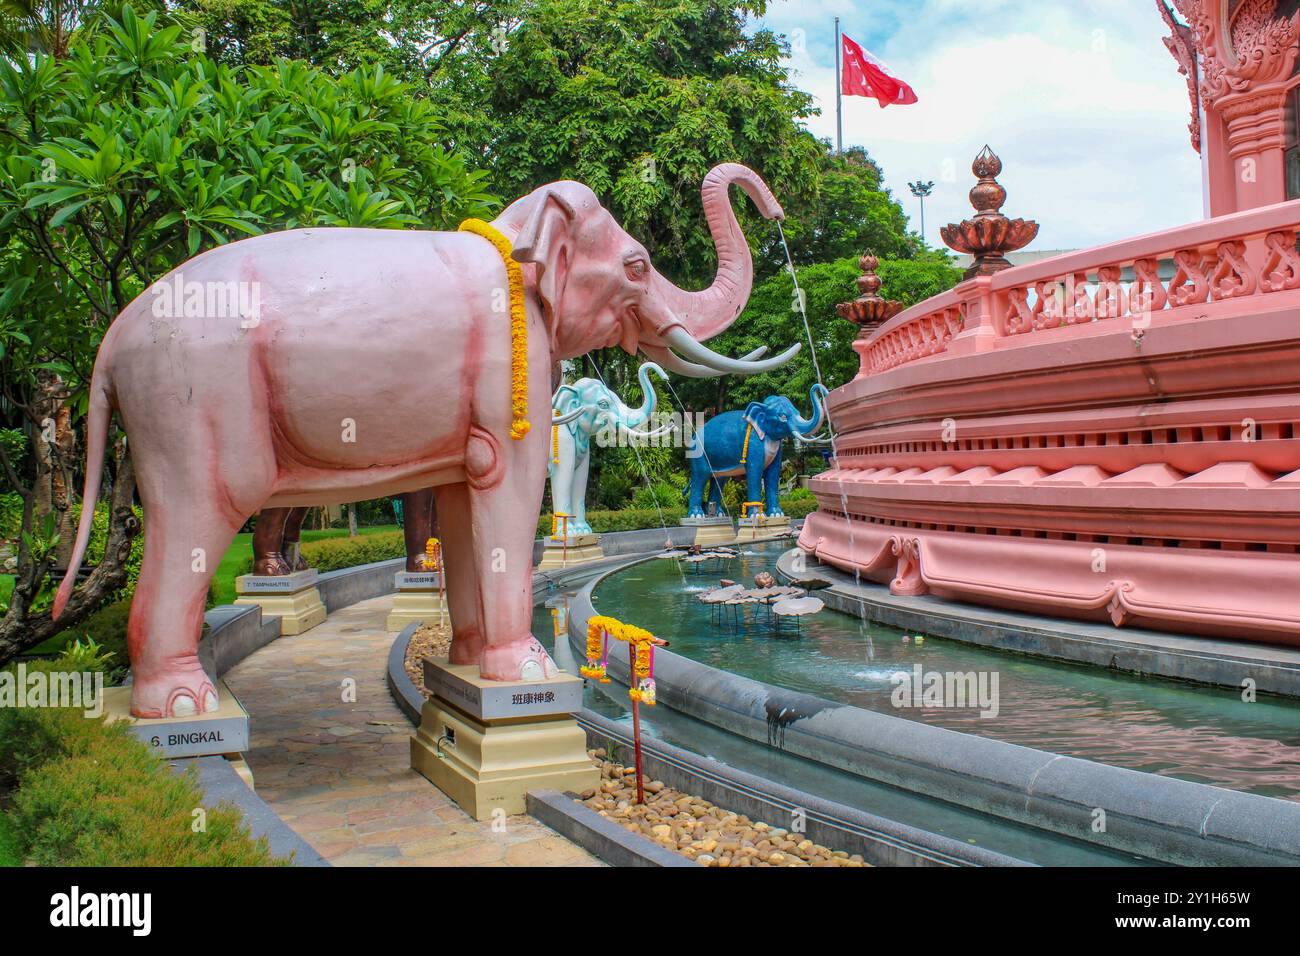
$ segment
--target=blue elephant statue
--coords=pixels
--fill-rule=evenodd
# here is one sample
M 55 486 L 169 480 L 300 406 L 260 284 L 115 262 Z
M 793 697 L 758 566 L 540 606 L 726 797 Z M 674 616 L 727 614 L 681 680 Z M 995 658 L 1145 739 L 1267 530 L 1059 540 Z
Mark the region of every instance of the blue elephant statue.
M 709 500 L 721 510 L 722 484 L 728 479 L 746 479 L 746 502 L 763 502 L 763 514 L 770 516 L 782 515 L 778 498 L 783 441 L 793 436 L 797 443 L 813 441 L 813 436 L 826 420 L 825 402 L 828 390 L 816 383 L 809 391 L 814 413 L 808 419 L 801 417 L 795 405 L 785 396 L 773 395 L 760 402 L 751 402 L 744 411 L 732 410 L 713 417 L 691 438 L 687 455 L 691 468 L 688 509 L 688 517 L 705 517 L 704 501 L 707 485 Z M 751 504 L 745 517 L 753 515 L 758 506 Z
M 655 431 L 637 431 L 637 427 L 646 423 L 655 410 L 657 397 L 649 379 L 650 372 L 667 381 L 667 374 L 654 362 L 645 362 L 637 372 L 644 399 L 638 408 L 629 408 L 599 379 L 583 378 L 571 384 L 563 384 L 554 393 L 552 405 L 554 420 L 548 469 L 554 514 L 568 514 L 567 535 L 591 534 L 592 530 L 586 518 L 585 502 L 593 434 L 602 442 L 610 442 L 657 437 L 672 429 L 673 423 Z

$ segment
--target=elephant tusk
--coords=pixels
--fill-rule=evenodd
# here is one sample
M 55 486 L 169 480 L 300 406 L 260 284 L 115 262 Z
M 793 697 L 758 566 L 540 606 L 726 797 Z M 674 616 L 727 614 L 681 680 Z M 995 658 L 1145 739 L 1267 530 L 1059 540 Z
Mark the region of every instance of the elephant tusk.
M 672 350 L 689 360 L 697 362 L 720 373 L 733 373 L 747 375 L 771 370 L 782 366 L 800 351 L 801 343 L 796 343 L 780 355 L 759 361 L 751 361 L 734 359 L 715 352 L 693 338 L 684 328 L 678 326 L 669 330 L 663 337 Z
M 561 425 L 566 424 L 578 418 L 589 409 L 585 406 L 581 406 L 575 410 L 562 416 L 552 418 L 550 425 Z
M 675 422 L 671 422 L 661 428 L 653 431 L 639 431 L 626 426 L 620 426 L 622 431 L 628 435 L 639 438 L 654 438 L 669 433 L 674 430 L 677 426 Z
M 648 345 L 642 342 L 641 348 L 646 355 L 669 370 L 685 377 L 694 378 L 709 378 L 718 377 L 721 373 L 715 369 L 686 361 L 667 348 Z M 756 359 L 767 353 L 767 346 L 761 346 L 741 358 L 742 362 Z

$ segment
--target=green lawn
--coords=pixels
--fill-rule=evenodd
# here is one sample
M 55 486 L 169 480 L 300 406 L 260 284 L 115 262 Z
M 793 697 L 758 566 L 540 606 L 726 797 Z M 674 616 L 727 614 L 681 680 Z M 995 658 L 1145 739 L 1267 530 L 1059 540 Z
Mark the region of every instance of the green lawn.
M 10 830 L 9 817 L 7 813 L 0 811 L 0 867 L 15 867 L 23 865 L 18 853 L 16 836 Z
M 214 578 L 214 591 L 217 604 L 228 604 L 233 602 L 236 596 L 234 582 L 240 565 L 252 556 L 251 533 L 237 534 L 234 541 L 223 557 Z M 301 541 L 308 542 L 329 538 L 346 537 L 348 533 L 347 528 L 320 531 L 314 530 L 304 530 L 301 535 Z M 358 528 L 359 536 L 400 530 L 397 524 Z
M 214 578 L 214 588 L 217 604 L 229 604 L 235 600 L 235 580 L 240 565 L 252 555 L 251 533 L 243 533 L 236 536 L 231 546 L 222 558 Z M 304 543 L 328 538 L 346 537 L 349 532 L 345 529 L 304 530 L 301 537 Z M 13 575 L 0 575 L 0 605 L 6 604 L 13 587 Z M 360 528 L 359 535 L 368 535 L 401 530 L 394 524 Z

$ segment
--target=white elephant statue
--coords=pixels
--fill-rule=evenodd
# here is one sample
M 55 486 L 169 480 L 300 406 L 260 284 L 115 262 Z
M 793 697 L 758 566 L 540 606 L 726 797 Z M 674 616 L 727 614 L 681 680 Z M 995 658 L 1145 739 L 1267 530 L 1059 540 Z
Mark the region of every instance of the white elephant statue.
M 562 384 L 555 392 L 552 402 L 552 449 L 548 468 L 554 513 L 567 515 L 567 536 L 592 534 L 586 515 L 586 490 L 589 475 L 593 435 L 600 444 L 652 438 L 665 434 L 675 427 L 671 423 L 655 431 L 637 431 L 638 427 L 648 422 L 656 407 L 657 396 L 648 378 L 652 371 L 666 382 L 667 376 L 657 363 L 645 362 L 637 370 L 644 400 L 638 408 L 630 408 L 599 379 L 583 378 L 571 384 Z M 566 533 L 566 524 L 560 523 L 555 530 L 556 537 Z

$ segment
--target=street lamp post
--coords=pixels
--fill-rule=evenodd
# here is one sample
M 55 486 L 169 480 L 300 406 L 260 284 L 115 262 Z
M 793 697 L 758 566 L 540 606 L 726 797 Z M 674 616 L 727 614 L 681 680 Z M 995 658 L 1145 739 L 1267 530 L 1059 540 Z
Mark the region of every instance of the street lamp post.
M 935 183 L 932 181 L 923 182 L 919 180 L 917 181 L 908 183 L 909 188 L 914 196 L 920 200 L 920 234 L 924 242 L 924 199 L 931 194 Z

